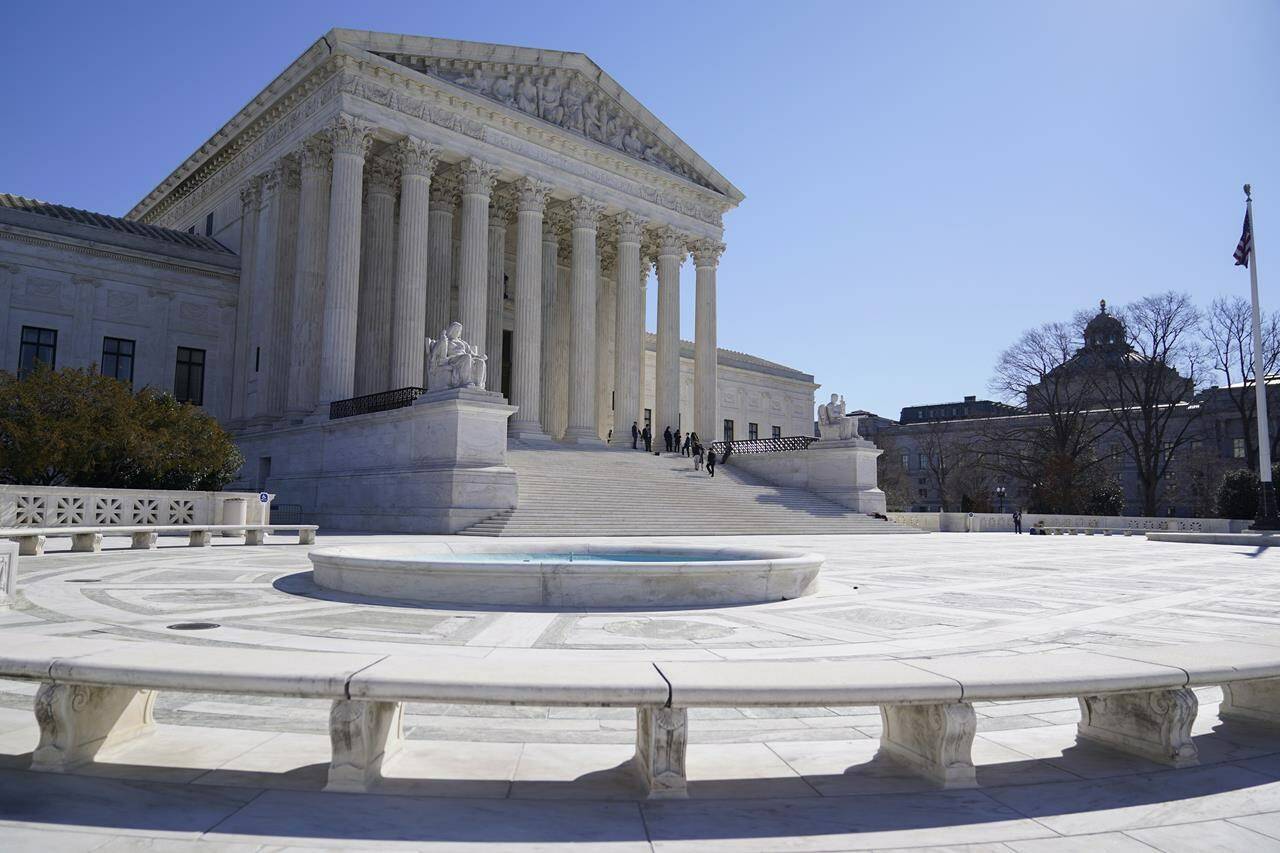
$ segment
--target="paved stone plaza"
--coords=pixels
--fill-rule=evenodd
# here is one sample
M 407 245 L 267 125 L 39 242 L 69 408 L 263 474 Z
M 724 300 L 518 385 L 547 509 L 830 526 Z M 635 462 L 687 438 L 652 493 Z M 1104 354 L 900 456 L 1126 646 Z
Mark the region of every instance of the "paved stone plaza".
M 979 704 L 974 756 L 980 788 L 947 793 L 875 756 L 881 720 L 876 708 L 690 710 L 689 801 L 641 802 L 624 767 L 633 750 L 633 710 L 410 705 L 405 722 L 411 743 L 379 795 L 324 794 L 328 710 L 325 702 L 160 692 L 156 735 L 71 776 L 24 771 L 37 737 L 31 706 L 35 683 L 6 681 L 0 690 L 0 825 L 6 850 L 174 848 L 252 850 L 260 846 L 541 849 L 576 843 L 587 849 L 823 850 L 973 845 L 972 850 L 1280 849 L 1280 735 L 1259 727 L 1218 724 L 1216 688 L 1199 691 L 1202 706 L 1195 730 L 1202 767 L 1170 771 L 1142 759 L 1075 744 L 1075 700 Z M 993 655 L 1235 639 L 1280 644 L 1280 555 L 1232 547 L 1152 543 L 1136 537 L 1015 537 L 1006 533 L 905 537 L 742 537 L 724 541 L 820 551 L 828 556 L 820 594 L 803 600 L 750 607 L 654 612 L 572 612 L 417 609 L 386 602 L 343 600 L 312 585 L 306 546 L 216 540 L 212 550 L 184 548 L 173 538 L 151 553 L 126 550 L 128 539 L 107 539 L 103 554 L 60 553 L 66 542 L 50 542 L 50 554 L 21 561 L 19 606 L 0 615 L 0 632 L 159 639 L 169 642 L 250 644 L 275 648 L 503 658 L 535 664 L 579 660 L 666 660 Z M 203 632 L 168 629 L 181 621 L 220 624 Z M 320 537 L 319 545 L 356 541 L 357 537 Z

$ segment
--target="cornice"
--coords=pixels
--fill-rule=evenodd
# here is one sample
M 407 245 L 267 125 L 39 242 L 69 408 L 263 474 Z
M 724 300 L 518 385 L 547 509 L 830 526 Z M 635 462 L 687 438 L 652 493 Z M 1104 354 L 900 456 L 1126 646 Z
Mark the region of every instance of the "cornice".
M 161 260 L 124 249 L 107 249 L 81 241 L 75 238 L 55 239 L 0 226 L 0 239 L 46 248 L 61 249 L 92 257 L 97 257 L 141 265 L 172 272 L 200 275 L 234 283 L 239 282 L 239 273 L 215 266 L 194 261 L 187 263 Z

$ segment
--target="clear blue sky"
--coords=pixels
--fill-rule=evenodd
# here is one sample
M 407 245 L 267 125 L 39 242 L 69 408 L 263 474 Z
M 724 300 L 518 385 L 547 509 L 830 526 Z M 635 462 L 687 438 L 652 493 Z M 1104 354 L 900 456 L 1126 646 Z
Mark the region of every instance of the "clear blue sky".
M 1264 304 L 1280 309 L 1280 1 L 1183 2 L 646 2 L 367 2 L 69 3 L 45 1 L 0 7 L 6 63 L 6 119 L 0 139 L 0 190 L 122 215 L 323 32 L 338 26 L 581 51 L 588 54 L 748 196 L 728 218 L 719 282 L 719 343 L 813 372 L 826 391 L 842 391 L 851 405 L 895 416 L 900 406 L 985 394 L 995 357 L 1022 329 L 1107 300 L 1115 305 L 1160 289 L 1187 290 L 1203 304 L 1224 291 L 1247 293 L 1248 275 L 1230 263 L 1243 212 L 1242 182 L 1254 183 Z M 692 270 L 685 268 L 682 333 L 692 337 Z

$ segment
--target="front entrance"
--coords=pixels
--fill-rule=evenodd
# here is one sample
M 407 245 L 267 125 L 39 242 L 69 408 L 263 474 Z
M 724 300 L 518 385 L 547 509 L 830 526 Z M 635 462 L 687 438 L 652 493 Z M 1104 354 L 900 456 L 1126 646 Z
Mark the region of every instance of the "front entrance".
M 507 400 L 511 400 L 512 376 L 512 363 L 513 335 L 512 331 L 504 329 L 502 335 L 501 374 L 501 393 Z

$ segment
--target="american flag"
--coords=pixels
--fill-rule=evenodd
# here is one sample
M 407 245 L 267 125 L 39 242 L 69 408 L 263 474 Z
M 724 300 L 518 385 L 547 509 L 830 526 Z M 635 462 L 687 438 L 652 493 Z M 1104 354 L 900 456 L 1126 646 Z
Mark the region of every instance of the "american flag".
M 1235 265 L 1241 265 L 1247 268 L 1249 264 L 1249 260 L 1253 246 L 1253 236 L 1250 212 L 1246 210 L 1243 227 L 1242 235 L 1234 253 Z

